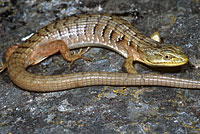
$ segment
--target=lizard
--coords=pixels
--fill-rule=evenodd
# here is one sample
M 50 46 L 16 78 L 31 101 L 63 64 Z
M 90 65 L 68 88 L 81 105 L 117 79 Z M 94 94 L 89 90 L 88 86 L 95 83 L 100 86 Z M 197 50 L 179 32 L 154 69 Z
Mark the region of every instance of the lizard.
M 185 88 L 191 88 L 200 89 L 200 81 L 196 80 L 152 74 L 138 74 L 132 63 L 137 61 L 145 64 L 149 66 L 158 66 L 171 67 L 184 65 L 188 62 L 188 58 L 178 46 L 174 46 L 167 44 L 161 43 L 159 32 L 155 32 L 151 37 L 147 37 L 142 34 L 127 21 L 117 16 L 110 14 L 86 14 L 73 16 L 53 22 L 37 31 L 28 39 L 24 42 L 17 45 L 13 45 L 7 49 L 5 64 L 1 63 L 0 72 L 2 72 L 7 68 L 10 79 L 19 87 L 30 91 L 43 92 L 57 91 L 62 90 L 75 88 L 79 87 L 99 85 L 122 86 L 136 86 L 140 85 L 176 87 Z M 83 56 L 91 47 L 100 47 L 107 48 L 116 52 L 123 56 L 125 58 L 125 62 L 124 66 L 127 72 L 128 73 L 110 72 L 82 72 L 70 74 L 56 75 L 52 75 L 46 76 L 33 74 L 26 71 L 26 67 L 37 64 L 55 53 L 60 52 L 65 59 L 70 62 L 70 66 L 76 59 L 81 59 L 90 60 Z M 78 53 L 71 54 L 70 50 L 81 48 Z M 82 49 L 83 47 L 88 47 L 84 52 Z

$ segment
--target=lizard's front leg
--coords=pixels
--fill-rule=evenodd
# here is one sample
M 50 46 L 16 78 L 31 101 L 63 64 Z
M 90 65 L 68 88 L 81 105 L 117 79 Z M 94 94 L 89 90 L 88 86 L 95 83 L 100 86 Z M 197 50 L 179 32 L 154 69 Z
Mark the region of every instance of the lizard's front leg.
M 133 67 L 133 63 L 134 59 L 133 57 L 129 57 L 126 59 L 125 60 L 124 66 L 127 72 L 130 73 L 137 73 L 136 69 Z

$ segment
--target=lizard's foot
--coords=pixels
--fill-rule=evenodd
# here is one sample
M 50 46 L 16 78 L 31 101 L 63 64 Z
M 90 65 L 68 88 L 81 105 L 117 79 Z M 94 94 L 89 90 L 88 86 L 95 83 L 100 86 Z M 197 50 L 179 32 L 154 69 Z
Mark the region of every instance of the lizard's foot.
M 4 65 L 3 62 L 0 62 L 0 73 L 4 71 L 7 67 L 7 66 L 6 62 Z
M 69 67 L 73 64 L 75 60 L 79 59 L 83 59 L 89 61 L 90 61 L 92 60 L 84 57 L 82 56 L 89 51 L 90 47 L 87 47 L 87 48 L 84 52 L 82 48 L 80 49 L 78 53 L 74 51 L 73 56 L 72 54 L 71 60 L 69 66 Z

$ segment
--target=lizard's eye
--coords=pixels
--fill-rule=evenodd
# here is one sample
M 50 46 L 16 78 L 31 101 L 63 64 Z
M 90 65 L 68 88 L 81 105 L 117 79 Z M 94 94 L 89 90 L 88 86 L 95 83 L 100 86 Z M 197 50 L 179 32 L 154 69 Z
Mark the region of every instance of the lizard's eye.
M 169 55 L 165 55 L 164 59 L 166 60 L 170 60 L 172 57 Z

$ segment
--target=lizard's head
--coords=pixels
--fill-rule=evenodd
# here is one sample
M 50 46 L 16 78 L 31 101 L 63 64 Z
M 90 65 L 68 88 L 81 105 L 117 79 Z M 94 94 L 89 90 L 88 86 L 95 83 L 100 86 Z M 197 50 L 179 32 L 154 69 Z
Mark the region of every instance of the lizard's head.
M 175 46 L 167 45 L 162 45 L 162 46 L 147 48 L 143 48 L 141 57 L 141 61 L 139 59 L 139 61 L 144 63 L 151 66 L 169 66 L 167 67 L 174 66 L 179 66 L 187 63 L 188 62 L 188 58 L 187 57 L 182 51 L 179 47 Z

